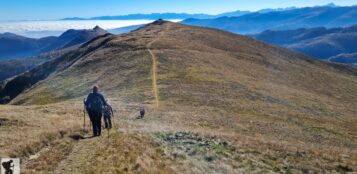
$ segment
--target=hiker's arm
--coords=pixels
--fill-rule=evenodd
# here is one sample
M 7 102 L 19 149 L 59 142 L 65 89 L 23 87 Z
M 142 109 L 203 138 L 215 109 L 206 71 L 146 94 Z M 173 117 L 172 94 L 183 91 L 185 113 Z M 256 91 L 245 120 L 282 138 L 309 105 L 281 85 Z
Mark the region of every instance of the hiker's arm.
M 86 99 L 84 103 L 85 103 L 85 106 L 88 106 L 88 101 L 89 103 L 90 97 L 92 95 L 89 94 Z
M 108 104 L 103 95 L 101 94 L 100 93 L 100 97 L 105 106 L 108 106 Z
M 114 113 L 112 107 L 109 105 L 111 113 L 112 113 L 112 116 L 114 116 Z

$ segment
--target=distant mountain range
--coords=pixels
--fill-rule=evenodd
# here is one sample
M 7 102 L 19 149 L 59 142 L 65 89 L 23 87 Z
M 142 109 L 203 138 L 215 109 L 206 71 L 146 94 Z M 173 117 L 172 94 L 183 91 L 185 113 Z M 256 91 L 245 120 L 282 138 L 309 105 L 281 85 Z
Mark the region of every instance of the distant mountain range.
M 263 12 L 250 13 L 236 17 L 221 17 L 213 19 L 198 19 L 192 18 L 181 21 L 184 24 L 209 27 L 242 34 L 246 34 L 259 33 L 267 29 L 276 30 L 283 30 L 301 28 L 324 27 L 329 27 L 327 28 L 349 26 L 357 23 L 357 6 L 350 6 L 342 7 L 331 5 L 301 8 L 293 8 L 286 10 L 279 10 Z
M 293 50 L 315 57 L 322 59 L 328 60 L 334 62 L 352 64 L 357 64 L 357 25 L 345 28 L 336 28 L 328 29 L 321 27 L 317 28 L 305 29 L 286 30 L 282 31 L 276 31 L 268 30 L 256 35 L 250 35 L 254 38 L 258 40 L 286 47 Z
M 145 24 L 140 24 L 142 25 L 135 25 L 123 27 L 113 29 L 109 29 L 108 32 L 114 34 L 122 34 L 127 33 L 131 31 L 135 30 L 141 27 L 145 26 Z
M 81 18 L 77 17 L 71 18 L 65 18 L 61 20 L 139 20 L 144 19 L 153 20 L 161 18 L 166 19 L 179 19 L 194 18 L 203 19 L 210 18 L 214 18 L 215 16 L 216 15 L 200 14 L 196 14 L 178 13 L 154 13 L 150 14 L 131 14 L 127 15 L 111 16 L 103 16 L 87 18 Z
M 67 18 L 61 19 L 64 20 L 135 20 L 146 19 L 150 20 L 163 19 L 182 19 L 193 18 L 202 19 L 215 18 L 223 16 L 238 16 L 250 13 L 249 11 L 242 11 L 238 10 L 238 11 L 226 13 L 219 14 L 219 15 L 199 14 L 178 13 L 162 13 L 142 14 L 131 14 L 127 15 L 109 16 L 103 16 L 87 18 L 78 18 L 80 17 Z
M 9 33 L 0 34 L 0 81 L 5 79 L 19 74 L 31 69 L 44 62 L 61 56 L 69 51 L 90 40 L 98 36 L 103 35 L 108 32 L 97 26 L 90 30 L 68 30 L 58 37 L 48 37 L 37 39 L 29 38 Z
M 19 58 L 34 56 L 55 50 L 63 49 L 77 45 L 88 41 L 100 35 L 107 33 L 107 32 L 98 26 L 94 28 L 89 30 L 68 30 L 58 37 L 48 37 L 37 39 L 29 38 L 15 34 L 9 33 L 0 34 L 0 60 Z
M 236 17 L 251 13 L 262 13 L 260 14 L 267 13 L 277 11 L 283 11 L 297 9 L 296 7 L 288 7 L 286 8 L 279 8 L 273 9 L 269 8 L 267 9 L 263 9 L 253 12 L 254 11 L 242 10 L 237 10 L 235 11 L 222 13 L 214 15 L 201 13 L 200 14 L 178 13 L 162 13 L 140 14 L 130 14 L 126 15 L 108 16 L 102 16 L 87 18 L 73 17 L 61 19 L 64 20 L 131 20 L 146 19 L 150 20 L 165 19 L 185 19 L 189 18 L 204 19 L 210 19 L 222 17 Z M 337 7 L 335 4 L 331 3 L 329 4 L 322 6 L 324 7 Z M 322 7 L 320 6 L 315 6 L 318 7 Z
M 28 57 L 20 59 L 0 60 L 0 81 L 6 79 L 10 77 L 15 76 L 31 69 L 39 65 L 44 62 L 51 60 L 63 55 L 71 50 L 75 48 L 76 47 L 71 47 L 71 48 L 54 51 L 48 53 L 44 53 L 40 55 L 36 56 Z
M 41 50 L 46 50 L 50 43 L 54 42 L 56 39 L 56 37 L 47 37 L 39 39 L 34 39 L 10 33 L 3 33 L 5 34 L 0 34 L 0 60 L 17 58 L 31 56 L 39 54 L 44 51 Z

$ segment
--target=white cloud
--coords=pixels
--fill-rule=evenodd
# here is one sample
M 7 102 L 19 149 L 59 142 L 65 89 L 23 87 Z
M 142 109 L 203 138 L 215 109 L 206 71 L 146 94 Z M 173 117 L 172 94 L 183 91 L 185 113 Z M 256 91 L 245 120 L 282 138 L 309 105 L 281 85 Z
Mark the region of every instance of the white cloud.
M 58 35 L 65 31 L 69 29 L 89 29 L 93 28 L 97 25 L 107 30 L 117 28 L 134 25 L 150 23 L 154 20 L 81 20 L 75 21 L 27 21 L 5 22 L 0 22 L 0 33 L 9 32 L 26 36 L 31 37 L 42 37 L 52 35 Z M 178 20 L 172 20 L 176 22 L 180 20 Z

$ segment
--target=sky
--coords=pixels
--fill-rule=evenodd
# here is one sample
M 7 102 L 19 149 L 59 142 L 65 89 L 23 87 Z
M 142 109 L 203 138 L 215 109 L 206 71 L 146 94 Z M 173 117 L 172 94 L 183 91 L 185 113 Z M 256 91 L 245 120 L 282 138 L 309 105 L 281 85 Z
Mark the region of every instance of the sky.
M 266 8 L 278 8 L 295 6 L 300 7 L 320 5 L 324 5 L 330 3 L 343 6 L 357 5 L 357 0 L 0 0 L 0 21 L 25 20 L 47 20 L 60 19 L 68 17 L 89 17 L 109 15 L 120 15 L 137 13 L 170 12 L 200 13 L 215 14 L 238 10 L 247 10 L 254 11 Z

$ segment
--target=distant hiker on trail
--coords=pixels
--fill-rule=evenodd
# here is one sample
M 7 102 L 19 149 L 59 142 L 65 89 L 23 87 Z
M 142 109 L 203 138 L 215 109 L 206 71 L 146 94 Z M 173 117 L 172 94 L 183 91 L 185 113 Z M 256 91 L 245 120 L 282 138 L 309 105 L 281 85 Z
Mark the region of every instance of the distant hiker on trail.
M 140 117 L 143 118 L 145 114 L 145 109 L 143 108 L 141 108 L 140 113 Z
M 106 105 L 108 106 L 105 106 L 104 111 L 104 118 L 105 128 L 111 129 L 112 128 L 112 124 L 111 119 L 113 112 L 112 107 L 110 105 Z
M 100 136 L 101 134 L 101 121 L 104 107 L 108 106 L 108 105 L 104 97 L 99 91 L 99 86 L 97 85 L 96 84 L 93 88 L 93 92 L 89 94 L 85 102 L 86 109 L 92 123 L 93 132 L 93 136 Z
M 144 117 L 145 113 L 145 109 L 144 108 L 140 108 L 139 115 L 137 118 L 138 119 L 142 119 Z
M 13 160 L 11 160 L 7 162 L 3 162 L 2 165 L 5 170 L 5 174 L 12 174 L 13 172 L 14 171 L 10 168 L 13 168 L 15 166 L 10 164 L 13 163 Z

